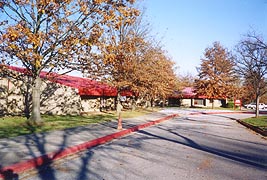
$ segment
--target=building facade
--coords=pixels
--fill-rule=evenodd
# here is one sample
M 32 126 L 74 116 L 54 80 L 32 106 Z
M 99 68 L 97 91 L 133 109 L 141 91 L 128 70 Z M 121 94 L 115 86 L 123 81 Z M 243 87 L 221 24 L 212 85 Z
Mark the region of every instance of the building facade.
M 99 111 L 103 108 L 107 108 L 114 109 L 115 107 L 117 92 L 113 87 L 94 81 L 88 79 L 66 75 L 61 75 L 53 74 L 52 77 L 48 77 L 48 73 L 42 72 L 41 75 L 42 80 L 41 91 L 41 114 L 46 114 L 63 115 L 70 114 L 70 115 L 87 113 Z M 30 86 L 32 78 L 24 73 L 25 68 L 12 67 L 10 66 L 8 71 L 13 74 L 16 73 L 19 75 L 16 79 L 9 77 L 8 73 L 0 77 L 0 115 L 20 115 L 29 113 L 31 109 L 31 88 Z
M 176 92 L 170 97 L 169 98 L 169 104 L 184 107 L 209 107 L 207 108 L 216 107 L 225 107 L 227 102 L 227 99 L 223 98 L 208 99 L 207 97 L 203 96 L 197 96 L 195 92 L 194 94 L 194 89 L 191 87 L 187 87 L 182 90 L 183 91 Z

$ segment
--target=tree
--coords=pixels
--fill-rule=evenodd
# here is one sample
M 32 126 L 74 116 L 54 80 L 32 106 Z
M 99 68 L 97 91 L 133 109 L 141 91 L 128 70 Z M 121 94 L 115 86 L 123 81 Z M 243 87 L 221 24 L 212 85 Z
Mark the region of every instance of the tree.
M 43 69 L 49 72 L 61 71 L 81 70 L 86 64 L 91 63 L 92 57 L 97 56 L 97 50 L 101 43 L 99 39 L 104 36 L 105 30 L 111 24 L 117 24 L 119 14 L 124 13 L 125 21 L 130 21 L 137 14 L 135 9 L 131 8 L 130 4 L 134 4 L 134 0 L 105 1 L 103 0 L 64 0 L 60 1 L 48 0 L 42 0 L 38 1 L 34 0 L 0 0 L 0 8 L 1 18 L 6 19 L 0 23 L 0 63 L 5 65 L 18 64 L 24 66 L 32 77 L 32 109 L 31 116 L 29 120 L 34 123 L 41 123 L 40 110 L 40 92 L 41 82 L 40 73 Z
M 263 39 L 258 36 L 254 34 L 251 33 L 246 36 L 246 38 L 240 41 L 237 46 L 237 60 L 236 58 L 237 67 L 236 67 L 239 73 L 244 79 L 244 85 L 248 87 L 251 91 L 255 99 L 256 105 L 256 109 L 255 116 L 258 117 L 259 115 L 259 106 L 260 99 L 262 95 L 266 94 L 267 90 L 266 86 L 267 64 L 267 48 L 266 44 Z
M 186 87 L 194 87 L 195 79 L 196 79 L 195 76 L 191 75 L 193 74 L 188 73 L 184 75 L 179 75 L 179 80 L 178 78 L 180 87 L 182 89 Z
M 97 62 L 97 66 L 95 66 L 96 63 L 90 64 L 90 69 L 95 69 L 94 74 L 89 73 L 89 77 L 101 77 L 103 81 L 108 81 L 118 89 L 118 97 L 120 96 L 120 92 L 126 90 L 134 92 L 140 98 L 150 102 L 157 97 L 161 97 L 165 98 L 167 94 L 173 91 L 174 80 L 176 79 L 172 68 L 173 63 L 166 56 L 164 51 L 158 46 L 153 45 L 147 41 L 148 28 L 142 24 L 142 15 L 137 19 L 132 19 L 126 20 L 125 16 L 129 12 L 122 12 L 119 13 L 117 23 L 109 25 L 106 30 L 110 33 L 102 39 L 103 45 L 100 49 L 100 56 L 96 57 L 95 60 Z M 121 120 L 119 115 L 118 122 L 118 129 L 121 129 Z M 117 110 L 121 109 L 119 101 L 117 101 Z M 138 16 L 138 11 L 134 12 Z
M 144 97 L 147 96 L 148 100 L 152 100 L 156 98 L 160 98 L 164 100 L 167 96 L 172 94 L 175 89 L 177 88 L 178 80 L 174 72 L 173 68 L 175 63 L 171 61 L 171 59 L 167 56 L 165 51 L 159 46 L 154 47 L 150 45 L 148 50 L 142 55 L 143 61 L 136 63 L 138 67 L 136 73 L 137 75 L 134 83 L 139 85 L 140 88 L 138 92 Z
M 237 77 L 234 70 L 234 61 L 233 57 L 229 51 L 225 48 L 221 46 L 219 42 L 214 42 L 212 47 L 206 49 L 204 54 L 205 58 L 201 60 L 201 65 L 198 71 L 198 78 L 195 82 L 195 88 L 198 95 L 206 96 L 209 99 L 213 101 L 216 98 L 233 98 L 235 94 L 235 84 L 237 80 Z
M 101 49 L 101 58 L 97 59 L 98 65 L 97 67 L 93 64 L 95 68 L 95 77 L 102 77 L 102 80 L 111 82 L 119 91 L 130 90 L 138 94 L 139 98 L 145 98 L 149 101 L 157 96 L 165 97 L 173 91 L 174 85 L 173 85 L 176 79 L 173 69 L 174 63 L 166 56 L 166 52 L 156 43 L 148 40 L 149 31 L 149 27 L 142 22 L 142 15 L 138 18 L 134 20 L 128 21 L 125 20 L 124 13 L 121 13 L 118 17 L 118 23 L 109 26 L 109 36 L 105 36 L 102 40 L 105 44 Z

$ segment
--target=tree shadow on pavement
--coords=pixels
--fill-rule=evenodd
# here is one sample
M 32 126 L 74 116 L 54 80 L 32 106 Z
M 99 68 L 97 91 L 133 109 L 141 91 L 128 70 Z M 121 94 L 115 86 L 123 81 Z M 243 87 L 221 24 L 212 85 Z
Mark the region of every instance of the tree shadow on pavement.
M 153 137 L 154 138 L 163 140 L 179 144 L 193 148 L 199 150 L 213 154 L 231 160 L 249 165 L 253 166 L 258 168 L 267 169 L 267 165 L 266 162 L 260 163 L 260 162 L 256 160 L 254 156 L 245 155 L 240 153 L 228 151 L 214 147 L 203 145 L 198 144 L 197 142 L 179 133 L 175 132 L 170 129 L 161 128 L 162 130 L 167 131 L 178 137 L 182 139 L 182 140 L 173 139 L 161 136 L 144 130 L 140 130 L 139 133 L 141 133 L 149 137 Z M 260 153 L 258 159 L 263 159 L 263 157 L 259 157 L 262 155 Z M 251 151 L 255 150 L 256 149 L 251 149 Z
M 43 180 L 48 179 L 54 180 L 56 179 L 53 168 L 52 169 L 51 165 L 53 162 L 53 157 L 48 157 L 47 155 L 48 151 L 45 146 L 46 146 L 47 142 L 46 137 L 46 133 L 41 133 L 37 134 L 32 134 L 28 136 L 26 136 L 25 143 L 26 148 L 27 146 L 28 151 L 31 155 L 35 162 L 34 161 L 36 169 L 38 172 L 39 178 Z M 60 147 L 59 152 L 65 145 L 65 144 L 67 136 L 65 133 L 63 136 L 63 140 Z M 39 158 L 37 157 L 41 157 L 42 160 L 41 161 L 46 163 L 40 165 L 38 164 L 38 160 L 34 158 Z M 44 167 L 47 172 L 50 172 L 46 174 L 46 176 L 45 177 L 43 173 L 40 172 L 43 170 Z M 36 150 L 37 148 L 37 152 Z
M 7 152 L 9 149 L 12 151 L 14 150 L 19 152 L 20 151 L 25 152 L 20 154 L 20 156 L 14 158 L 20 161 L 21 162 L 30 160 L 35 168 L 33 170 L 38 173 L 38 178 L 42 180 L 57 180 L 53 165 L 54 161 L 54 158 L 58 156 L 63 150 L 69 146 L 70 136 L 75 135 L 78 130 L 72 129 L 67 129 L 62 131 L 57 135 L 52 136 L 52 140 L 48 138 L 49 134 L 54 132 L 40 133 L 35 133 L 28 135 L 12 138 L 7 139 L 11 145 L 7 144 L 4 148 Z M 13 177 L 19 177 L 19 174 L 14 173 L 12 169 L 9 169 L 4 171 L 0 171 L 0 173 L 5 179 L 9 179 Z M 79 131 L 88 131 L 88 128 L 79 128 Z M 48 154 L 50 153 L 54 154 L 51 156 Z M 4 168 L 5 167 L 0 167 L 0 170 Z M 8 164 L 7 167 L 13 164 Z M 14 157 L 9 156 L 10 159 Z M 12 152 L 12 154 L 16 153 L 17 152 Z M 50 149 L 51 145 L 53 149 Z M 44 170 L 47 173 L 43 173 Z M 16 149 L 13 148 L 16 147 Z
M 16 173 L 14 173 L 14 171 L 10 169 L 9 169 L 2 171 L 3 170 L 0 170 L 0 174 L 4 179 L 5 180 L 18 180 L 19 179 L 19 175 Z M 1 169 L 3 168 L 0 164 L 0 169 Z
M 235 141 L 239 142 L 244 143 L 255 145 L 265 146 L 265 144 L 256 142 L 254 142 L 246 140 L 242 140 L 235 138 L 226 137 L 218 134 L 214 134 L 206 132 L 202 132 L 195 129 L 189 128 L 178 128 L 182 131 L 185 131 L 193 133 L 199 134 L 199 135 L 212 136 L 216 137 L 220 139 L 224 139 L 228 140 Z
M 199 121 L 199 120 L 187 117 L 183 120 L 194 122 L 203 123 L 207 121 Z M 231 125 L 221 124 L 223 123 L 211 122 L 209 120 L 209 124 L 220 125 L 224 126 L 228 126 L 228 127 Z

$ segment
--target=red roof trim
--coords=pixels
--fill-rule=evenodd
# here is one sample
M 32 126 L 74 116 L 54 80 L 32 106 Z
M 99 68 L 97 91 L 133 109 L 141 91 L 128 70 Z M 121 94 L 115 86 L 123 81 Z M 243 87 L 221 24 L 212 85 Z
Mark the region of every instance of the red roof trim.
M 107 96 L 116 97 L 118 92 L 116 88 L 107 84 L 93 80 L 86 78 L 78 77 L 67 75 L 60 75 L 56 73 L 50 73 L 43 71 L 42 71 L 40 75 L 41 79 L 46 79 L 52 82 L 58 83 L 66 86 L 74 88 L 79 90 L 78 91 L 79 95 L 92 96 Z M 6 67 L 10 69 L 27 75 L 31 74 L 27 72 L 26 68 L 17 67 L 13 66 L 8 66 Z M 121 95 L 127 96 L 131 96 L 134 94 L 130 91 L 125 91 L 121 93 L 123 94 Z
M 210 98 L 204 95 L 196 95 L 198 94 L 194 92 L 195 90 L 194 88 L 190 87 L 185 87 L 183 90 L 177 93 L 175 93 L 170 97 L 174 98 L 187 99 L 224 99 L 227 97 L 223 97 L 219 98 L 219 97 Z

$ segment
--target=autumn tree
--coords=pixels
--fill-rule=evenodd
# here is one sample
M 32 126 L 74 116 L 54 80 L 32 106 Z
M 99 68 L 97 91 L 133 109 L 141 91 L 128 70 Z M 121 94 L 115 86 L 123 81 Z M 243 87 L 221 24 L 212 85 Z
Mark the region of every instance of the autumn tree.
M 101 80 L 108 81 L 118 89 L 118 96 L 120 96 L 120 92 L 125 90 L 134 92 L 138 97 L 148 101 L 152 100 L 156 97 L 162 97 L 164 98 L 173 91 L 175 78 L 172 67 L 173 64 L 162 49 L 148 41 L 147 38 L 148 31 L 147 27 L 142 25 L 142 15 L 137 19 L 130 19 L 126 20 L 124 16 L 129 16 L 129 11 L 121 11 L 118 15 L 117 23 L 108 26 L 106 30 L 110 33 L 101 39 L 104 45 L 99 49 L 100 56 L 95 58 L 95 63 L 90 64 L 90 69 L 94 69 L 94 75 L 90 70 L 89 77 L 93 78 L 92 75 L 95 77 L 101 77 Z M 136 11 L 132 13 L 137 16 L 140 12 Z M 118 125 L 120 122 L 120 118 L 118 118 Z M 117 107 L 120 107 L 118 100 Z M 119 124 L 118 128 L 120 128 Z
M 98 56 L 96 53 L 99 46 L 102 45 L 99 40 L 105 33 L 105 29 L 112 24 L 117 24 L 118 16 L 124 12 L 124 21 L 131 21 L 136 14 L 135 9 L 130 8 L 130 4 L 134 3 L 134 0 L 121 0 L 117 1 L 95 0 L 64 0 L 60 1 L 48 0 L 42 0 L 38 1 L 32 0 L 0 0 L 0 13 L 2 21 L 0 24 L 0 63 L 6 65 L 18 64 L 27 68 L 28 74 L 32 76 L 32 110 L 30 120 L 35 123 L 41 123 L 40 110 L 40 89 L 41 85 L 40 72 L 44 70 L 51 72 L 78 70 L 82 69 L 81 67 L 91 62 L 92 57 Z
M 234 69 L 234 61 L 233 57 L 229 51 L 225 47 L 221 46 L 219 42 L 214 42 L 212 47 L 210 47 L 205 50 L 204 57 L 201 61 L 201 65 L 198 69 L 198 77 L 195 82 L 195 86 L 196 92 L 199 95 L 205 96 L 212 101 L 216 98 L 224 99 L 222 98 L 233 98 L 235 94 L 235 85 L 237 78 Z M 214 106 L 212 103 L 212 107 Z
M 121 12 L 120 16 L 118 16 L 118 23 L 108 29 L 110 35 L 101 39 L 107 44 L 101 48 L 102 59 L 98 59 L 99 63 L 95 76 L 99 77 L 99 73 L 101 73 L 103 78 L 112 83 L 119 91 L 126 90 L 130 90 L 138 94 L 138 98 L 146 98 L 150 100 L 157 96 L 164 97 L 173 90 L 174 79 L 176 79 L 172 68 L 174 63 L 166 56 L 166 54 L 158 44 L 148 40 L 149 29 L 142 21 L 142 16 L 134 20 L 126 21 L 124 17 L 129 12 Z
M 181 75 L 178 76 L 179 86 L 180 89 L 182 89 L 186 87 L 194 87 L 195 79 L 196 79 L 195 76 L 191 75 L 193 74 L 188 73 L 187 74 Z
M 260 99 L 267 91 L 266 83 L 267 67 L 267 47 L 265 42 L 264 44 L 264 41 L 261 37 L 251 33 L 247 35 L 245 39 L 241 40 L 237 46 L 237 57 L 236 61 L 237 65 L 236 67 L 239 73 L 244 79 L 244 84 L 249 90 L 250 88 L 250 92 L 256 103 L 256 109 L 255 116 L 258 117 L 259 115 L 259 106 Z
M 137 62 L 137 67 L 138 66 L 136 74 L 137 74 L 136 78 L 134 82 L 140 87 L 138 91 L 140 95 L 147 96 L 148 100 L 152 100 L 158 98 L 163 99 L 163 100 L 173 93 L 174 90 L 177 89 L 178 84 L 178 80 L 174 72 L 174 67 L 175 63 L 168 57 L 166 52 L 162 48 L 162 47 L 150 45 L 147 50 L 142 56 L 143 60 Z

